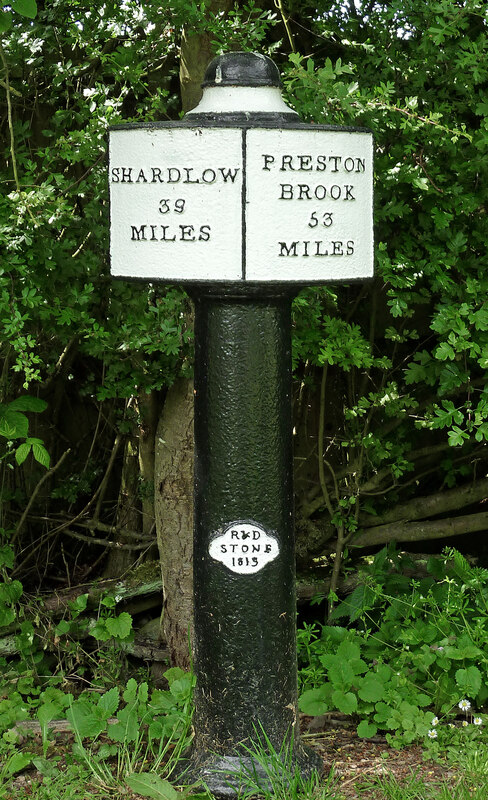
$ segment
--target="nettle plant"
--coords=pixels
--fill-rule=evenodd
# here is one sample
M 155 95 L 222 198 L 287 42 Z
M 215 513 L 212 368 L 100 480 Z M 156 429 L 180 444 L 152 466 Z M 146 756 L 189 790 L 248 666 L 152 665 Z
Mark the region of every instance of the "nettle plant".
M 448 548 L 441 557 L 431 557 L 426 564 L 426 577 L 421 579 L 408 578 L 401 570 L 416 566 L 409 557 L 390 546 L 381 551 L 366 569 L 363 583 L 332 613 L 332 621 L 348 616 L 355 627 L 348 629 L 333 625 L 308 627 L 299 633 L 299 657 L 302 663 L 300 709 L 305 713 L 315 716 L 334 710 L 358 716 L 358 736 L 371 737 L 379 731 L 385 732 L 390 743 L 397 746 L 429 737 L 434 717 L 450 720 L 459 712 L 458 703 L 463 699 L 476 710 L 475 717 L 483 720 L 479 713 L 488 699 L 488 570 L 472 567 L 459 552 Z

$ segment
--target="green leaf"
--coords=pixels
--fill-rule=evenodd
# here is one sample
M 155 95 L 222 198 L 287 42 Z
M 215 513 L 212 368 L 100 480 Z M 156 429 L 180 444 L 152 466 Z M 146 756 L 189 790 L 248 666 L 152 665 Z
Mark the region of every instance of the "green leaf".
M 74 618 L 78 616 L 82 612 L 86 609 L 88 600 L 88 594 L 86 593 L 78 596 L 75 600 L 68 603 L 68 606 Z
M 119 703 L 119 689 L 115 686 L 105 693 L 99 698 L 98 705 L 103 711 L 107 718 L 114 716 L 117 710 Z
M 0 435 L 7 439 L 26 438 L 28 435 L 28 420 L 25 415 L 7 408 L 0 411 Z
M 299 707 L 302 712 L 310 716 L 320 716 L 328 711 L 330 707 L 324 696 L 324 687 L 311 689 L 304 692 L 299 699 Z
M 16 615 L 14 610 L 5 606 L 0 603 L 0 628 L 5 627 L 11 624 L 15 619 Z
M 180 701 L 184 701 L 190 697 L 192 686 L 192 678 L 190 674 L 185 674 L 182 678 L 173 682 L 170 687 L 170 693 L 176 700 Z
M 363 682 L 358 690 L 359 697 L 366 702 L 371 702 L 375 703 L 383 699 L 385 691 L 383 683 L 379 680 L 372 676 L 368 676 L 364 678 Z
M 100 719 L 95 710 L 96 707 L 84 700 L 77 700 L 67 712 L 66 716 L 73 730 L 81 739 L 86 738 L 96 738 L 105 730 L 106 722 L 104 719 Z
M 114 725 L 110 725 L 108 733 L 110 737 L 113 741 L 117 741 L 124 744 L 136 741 L 139 735 L 139 721 L 137 711 L 137 705 L 132 703 L 121 710 L 117 713 L 117 718 L 118 722 Z
M 435 357 L 441 360 L 453 360 L 455 357 L 455 352 L 452 346 L 446 342 L 441 342 L 437 348 L 435 352 Z
M 463 445 L 464 441 L 469 438 L 468 434 L 457 426 L 453 426 L 452 430 L 448 431 L 448 440 L 449 446 L 459 446 Z
M 42 728 L 45 730 L 50 722 L 58 717 L 63 713 L 63 709 L 59 704 L 52 702 L 46 702 L 37 709 L 37 717 Z
M 352 668 L 348 663 L 337 660 L 336 663 L 332 664 L 328 671 L 328 675 L 329 679 L 335 688 L 342 690 L 349 689 L 353 682 L 354 678 L 354 673 Z
M 71 623 L 67 620 L 64 619 L 59 622 L 55 628 L 55 633 L 57 636 L 61 636 L 66 634 L 70 631 L 71 627 Z
M 89 633 L 97 640 L 102 641 L 106 641 L 110 639 L 111 635 L 106 627 L 106 620 L 98 620 L 94 626 L 90 628 Z
M 157 713 L 165 713 L 175 709 L 176 701 L 170 692 L 157 689 L 153 691 L 151 698 L 150 707 Z
M 14 0 L 11 4 L 12 9 L 21 15 L 28 18 L 33 19 L 37 16 L 37 5 L 36 0 Z
M 0 600 L 7 603 L 11 604 L 15 603 L 19 600 L 22 595 L 23 589 L 21 582 L 17 580 L 7 581 L 9 582 L 0 583 Z
M 354 642 L 348 641 L 343 641 L 340 645 L 337 651 L 337 656 L 345 660 L 350 662 L 356 660 L 360 658 L 360 648 L 358 644 Z
M 134 678 L 130 678 L 127 683 L 123 694 L 123 698 L 126 703 L 134 702 L 137 696 L 137 683 Z
M 4 566 L 8 569 L 13 569 L 14 559 L 15 558 L 13 549 L 8 545 L 4 545 L 0 547 L 0 567 Z
M 362 720 L 359 724 L 357 728 L 357 735 L 361 738 L 370 738 L 376 735 L 377 731 L 377 726 L 371 723 L 367 720 Z
M 481 687 L 482 677 L 479 669 L 473 665 L 465 669 L 462 668 L 456 671 L 455 676 L 456 682 L 460 689 L 462 689 L 465 694 L 472 698 L 474 698 L 478 693 Z
M 12 756 L 7 757 L 6 764 L 3 766 L 3 770 L 8 777 L 26 768 L 32 759 L 32 754 L 20 752 L 16 752 Z
M 0 34 L 6 32 L 11 29 L 12 23 L 12 16 L 10 12 L 4 10 L 0 12 Z
M 50 456 L 48 452 L 44 446 L 36 443 L 32 447 L 33 454 L 36 461 L 44 467 L 49 468 L 50 464 Z
M 14 400 L 8 404 L 9 409 L 13 411 L 30 412 L 42 412 L 48 407 L 48 403 L 44 400 L 39 398 L 28 395 L 24 395 Z
M 144 797 L 152 798 L 152 800 L 177 800 L 182 796 L 167 782 L 154 773 L 134 773 L 126 778 L 126 782 L 132 791 Z
M 184 670 L 178 667 L 172 667 L 164 672 L 164 677 L 167 681 L 169 685 L 176 680 L 178 680 L 186 674 Z
M 15 457 L 16 461 L 19 466 L 24 462 L 29 454 L 31 449 L 31 445 L 27 443 L 22 443 L 17 449 L 15 453 Z
M 344 714 L 353 714 L 357 709 L 357 697 L 351 692 L 343 692 L 339 690 L 335 690 L 332 694 L 332 700 L 336 708 Z
M 110 617 L 105 620 L 105 626 L 110 635 L 115 638 L 124 639 L 128 637 L 132 629 L 132 616 L 127 612 L 122 612 L 119 616 L 114 618 Z

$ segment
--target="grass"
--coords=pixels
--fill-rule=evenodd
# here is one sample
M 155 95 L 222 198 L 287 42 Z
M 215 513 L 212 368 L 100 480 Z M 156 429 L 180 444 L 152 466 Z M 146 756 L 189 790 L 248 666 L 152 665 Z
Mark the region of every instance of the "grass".
M 355 794 L 343 792 L 339 781 L 334 778 L 333 771 L 323 779 L 312 778 L 305 780 L 296 772 L 289 775 L 286 783 L 278 779 L 277 766 L 272 757 L 269 763 L 261 762 L 270 778 L 270 786 L 263 791 L 253 780 L 252 776 L 246 775 L 246 788 L 241 795 L 241 800 L 248 800 L 252 797 L 262 800 L 348 800 L 435 800 L 485 800 L 488 796 L 488 777 L 484 774 L 465 773 L 457 782 L 445 782 L 438 786 L 432 786 L 416 775 L 412 775 L 405 781 L 400 782 L 392 775 L 384 775 L 361 781 L 359 775 Z M 42 777 L 20 784 L 16 781 L 14 786 L 9 782 L 0 788 L 0 800 L 88 800 L 128 800 L 129 790 L 124 780 L 114 778 L 109 791 L 99 785 L 88 768 L 76 763 L 66 763 L 62 770 L 53 762 L 51 770 L 47 769 Z M 139 796 L 154 797 L 160 800 L 174 800 L 170 795 L 154 793 Z M 196 796 L 191 791 L 175 797 L 188 800 Z M 206 795 L 199 793 L 198 798 L 202 800 Z
M 195 789 L 189 788 L 176 792 L 167 780 L 180 755 L 179 741 L 175 740 L 155 758 L 148 763 L 137 747 L 120 744 L 119 752 L 111 758 L 101 760 L 94 747 L 85 748 L 79 737 L 73 752 L 51 743 L 47 758 L 32 754 L 32 763 L 36 769 L 22 767 L 22 752 L 14 746 L 7 748 L 3 743 L 0 761 L 0 800 L 119 800 L 148 797 L 159 800 L 211 800 L 208 793 L 197 794 Z M 245 748 L 245 763 L 249 766 L 239 775 L 242 787 L 240 800 L 255 798 L 262 800 L 486 800 L 488 796 L 488 747 L 481 743 L 471 743 L 450 753 L 446 765 L 456 777 L 434 783 L 423 775 L 412 772 L 409 776 L 400 778 L 391 771 L 380 775 L 361 777 L 360 773 L 342 783 L 334 774 L 334 769 L 319 779 L 316 774 L 304 779 L 297 766 L 291 744 L 285 744 L 278 752 L 273 748 L 264 730 L 257 729 L 252 747 Z

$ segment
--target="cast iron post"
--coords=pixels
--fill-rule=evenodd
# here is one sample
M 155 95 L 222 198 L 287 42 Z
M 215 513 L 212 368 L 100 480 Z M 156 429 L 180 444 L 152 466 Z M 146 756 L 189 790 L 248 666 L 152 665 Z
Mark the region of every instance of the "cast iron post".
M 266 737 L 276 753 L 289 746 L 292 766 L 306 776 L 320 769 L 320 759 L 301 744 L 297 719 L 296 608 L 292 460 L 291 383 L 291 299 L 306 284 L 361 279 L 372 276 L 372 138 L 365 129 L 307 125 L 282 101 L 278 68 L 268 57 L 250 53 L 231 53 L 213 59 L 206 72 L 202 102 L 179 122 L 117 126 L 111 131 L 112 274 L 119 277 L 186 284 L 195 304 L 195 504 L 194 508 L 195 738 L 184 780 L 206 783 L 216 797 L 235 797 L 239 791 L 241 770 L 254 771 L 266 782 L 249 750 L 256 739 Z

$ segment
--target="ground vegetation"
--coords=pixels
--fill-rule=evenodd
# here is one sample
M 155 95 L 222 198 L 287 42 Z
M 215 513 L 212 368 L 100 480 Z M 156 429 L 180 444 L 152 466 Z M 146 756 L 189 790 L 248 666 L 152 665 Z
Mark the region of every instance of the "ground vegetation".
M 48 758 L 56 722 L 65 721 L 75 741 L 64 761 L 83 786 L 88 774 L 115 797 L 120 777 L 143 773 L 145 763 L 157 764 L 159 778 L 134 778 L 128 785 L 142 796 L 171 798 L 171 757 L 189 733 L 191 676 L 161 667 L 162 645 L 140 634 L 160 612 L 161 575 L 150 567 L 163 555 L 163 578 L 176 535 L 187 567 L 191 561 L 191 430 L 192 306 L 184 290 L 174 286 L 131 284 L 109 278 L 106 131 L 111 124 L 176 118 L 192 105 L 207 56 L 232 48 L 270 53 L 282 71 L 285 97 L 306 122 L 368 126 L 375 136 L 375 278 L 370 283 L 306 288 L 294 299 L 293 344 L 297 553 L 300 570 L 325 567 L 328 581 L 315 626 L 300 634 L 302 714 L 327 720 L 347 717 L 359 739 L 427 749 L 432 757 L 455 759 L 461 747 L 471 768 L 460 777 L 459 796 L 486 796 L 486 762 L 483 758 L 486 693 L 486 478 L 488 319 L 485 247 L 487 236 L 488 58 L 486 7 L 476 0 L 413 2 L 297 2 L 143 3 L 14 0 L 0 7 L 0 184 L 0 488 L 1 778 L 8 798 L 14 777 L 33 763 L 46 786 L 38 798 L 64 796 Z M 190 619 L 188 574 L 165 579 L 167 630 L 172 661 L 189 667 L 188 626 Z M 447 797 L 446 788 L 426 788 L 422 778 L 377 784 L 385 798 Z M 23 721 L 38 724 L 36 744 L 16 726 Z M 333 784 L 323 787 L 325 797 L 335 797 Z

